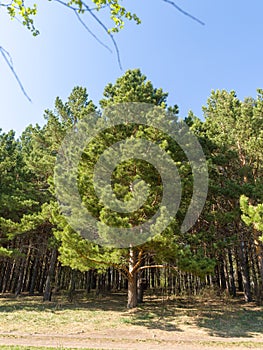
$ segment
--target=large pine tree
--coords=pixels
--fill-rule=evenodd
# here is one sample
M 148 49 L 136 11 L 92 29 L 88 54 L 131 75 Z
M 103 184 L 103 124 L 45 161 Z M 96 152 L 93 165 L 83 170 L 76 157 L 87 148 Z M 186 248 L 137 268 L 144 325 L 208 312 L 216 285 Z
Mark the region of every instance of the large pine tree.
M 183 269 L 201 275 L 213 270 L 214 262 L 205 256 L 201 244 L 193 250 L 190 243 L 189 235 L 183 234 L 179 230 L 191 199 L 193 185 L 190 164 L 179 145 L 171 138 L 157 128 L 150 126 L 152 118 L 156 118 L 155 122 L 161 124 L 168 109 L 170 121 L 177 127 L 177 107 L 167 107 L 167 94 L 160 89 L 156 89 L 139 70 L 132 70 L 127 72 L 113 84 L 107 85 L 104 92 L 104 98 L 100 101 L 101 105 L 108 113 L 94 113 L 89 116 L 87 123 L 87 134 L 90 126 L 99 125 L 104 118 L 114 118 L 121 102 L 122 114 L 124 108 L 128 122 L 120 125 L 115 124 L 111 127 L 96 134 L 85 148 L 78 165 L 78 188 L 83 204 L 98 222 L 97 232 L 92 232 L 93 228 L 89 227 L 78 203 L 78 198 L 68 188 L 74 188 L 74 176 L 59 164 L 56 170 L 56 177 L 57 193 L 63 197 L 63 214 L 70 213 L 68 221 L 57 211 L 55 217 L 58 228 L 54 235 L 61 241 L 60 254 L 60 260 L 64 264 L 83 271 L 92 268 L 105 269 L 110 266 L 117 268 L 125 275 L 128 281 L 128 309 L 137 306 L 137 288 L 142 271 L 146 268 L 166 267 L 171 266 L 176 269 Z M 134 146 L 134 140 L 142 140 L 158 144 L 160 148 L 170 155 L 171 161 L 178 169 L 182 182 L 182 201 L 177 217 L 172 219 L 166 224 L 165 214 L 167 207 L 160 204 L 164 189 L 160 174 L 153 165 L 140 157 L 136 157 L 136 151 L 132 151 L 129 156 L 129 147 Z M 110 188 L 100 186 L 100 195 L 98 196 L 94 187 L 93 173 L 100 156 L 105 151 L 112 145 L 122 141 L 126 140 L 126 147 L 127 158 L 114 166 L 110 185 L 114 198 L 127 204 L 136 197 L 140 201 L 140 194 L 148 188 L 148 196 L 145 202 L 136 210 L 130 213 L 121 213 L 113 210 L 103 203 L 108 195 Z M 146 103 L 158 107 L 159 114 L 152 110 L 147 114 L 148 122 L 129 123 L 129 113 L 134 111 L 131 104 L 124 103 Z M 148 221 L 159 209 L 160 215 L 154 226 L 158 232 L 159 227 L 167 228 L 157 234 L 149 233 L 146 228 L 142 233 L 144 240 L 137 240 L 130 234 L 140 225 Z M 75 147 L 74 140 L 70 139 L 67 144 L 70 148 L 69 155 Z M 104 165 L 111 167 L 110 158 L 107 164 L 107 156 Z M 63 148 L 60 152 L 64 155 L 68 151 Z M 86 114 L 81 112 L 83 119 Z M 77 226 L 78 232 L 73 231 Z M 79 132 L 79 125 L 75 128 Z M 177 198 L 170 198 L 172 202 Z M 157 151 L 156 158 L 160 157 Z

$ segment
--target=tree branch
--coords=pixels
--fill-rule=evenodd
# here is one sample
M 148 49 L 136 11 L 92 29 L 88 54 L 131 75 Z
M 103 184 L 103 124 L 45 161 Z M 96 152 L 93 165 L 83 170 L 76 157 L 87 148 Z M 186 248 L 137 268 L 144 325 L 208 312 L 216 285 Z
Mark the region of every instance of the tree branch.
M 197 22 L 202 25 L 205 25 L 205 23 L 200 20 L 189 13 L 185 11 L 173 2 L 174 1 L 168 0 L 161 0 L 164 2 L 169 4 L 174 7 L 180 12 L 186 16 Z
M 108 35 L 109 35 L 114 47 L 116 53 L 119 66 L 122 71 L 122 68 L 119 49 L 114 37 L 109 31 L 102 21 L 94 14 L 94 11 L 98 9 L 98 8 L 91 8 L 83 1 L 81 1 L 82 5 L 81 8 L 76 6 L 69 5 L 69 3 L 62 0 L 53 0 L 55 1 L 64 6 L 65 6 L 73 11 L 81 24 L 96 41 L 112 53 L 112 50 L 105 44 L 91 31 L 87 25 L 81 18 L 80 14 L 85 12 L 90 14 L 93 18 Z M 0 47 L 0 52 L 11 71 L 20 87 L 23 93 L 30 102 L 32 102 L 30 98 L 26 92 L 14 68 L 11 56 L 1 45 Z M 177 5 L 174 1 L 170 0 L 161 0 L 176 8 L 180 12 L 184 15 L 188 17 L 202 25 L 206 24 L 200 20 L 189 13 L 185 11 Z M 2 4 L 1 2 L 0 7 L 7 7 L 11 4 Z M 107 8 L 107 4 L 99 8 Z M 38 35 L 36 31 L 34 35 Z M 30 24 L 33 25 L 33 22 Z M 32 28 L 34 29 L 34 25 Z
M 129 272 L 125 265 L 121 264 L 118 264 L 111 262 L 110 263 L 99 260 L 94 259 L 89 257 L 88 256 L 83 254 L 81 250 L 76 248 L 76 250 L 80 257 L 84 259 L 88 260 L 93 263 L 99 265 L 112 266 L 116 268 L 118 270 L 123 272 L 124 274 L 124 270 L 128 275 Z M 127 277 L 126 274 L 125 276 Z
M 83 26 L 89 33 L 92 37 L 94 37 L 96 41 L 100 44 L 110 52 L 112 53 L 112 50 L 105 44 L 92 32 L 81 18 L 78 12 L 77 11 L 76 9 L 75 12 L 75 13 L 79 21 Z
M 138 272 L 138 267 L 140 266 L 142 259 L 143 254 L 143 250 L 141 248 L 138 255 L 138 260 L 134 266 L 131 272 L 132 275 L 137 269 Z
M 147 265 L 149 266 L 145 266 L 139 267 L 137 271 L 139 271 L 150 268 L 171 268 L 177 271 L 178 271 L 178 268 L 174 266 L 166 265 Z
M 61 0 L 53 0 L 56 2 L 70 9 L 74 12 L 78 19 L 81 24 L 88 32 L 97 42 L 108 50 L 112 53 L 112 50 L 97 37 L 94 32 L 92 32 L 86 24 L 81 18 L 80 14 L 79 13 L 79 8 L 72 6 L 68 5 L 68 4 Z M 95 10 L 95 8 L 91 9 L 88 9 L 90 10 L 84 9 L 83 11 L 87 12 L 91 12 Z
M 107 28 L 103 23 L 91 10 L 87 4 L 83 2 L 84 7 L 88 10 L 90 14 L 95 20 L 103 29 L 110 37 L 112 42 L 114 46 L 117 57 L 118 63 L 121 70 L 122 70 L 122 67 L 120 57 L 119 49 L 117 44 L 112 34 L 112 33 L 109 32 Z
M 14 68 L 14 67 L 13 63 L 12 58 L 8 51 L 6 51 L 1 45 L 0 47 L 0 52 L 4 59 L 11 71 L 16 80 L 20 87 L 20 88 L 25 96 L 28 100 L 29 102 L 33 102 L 32 101 L 26 92 L 23 85 L 20 80 Z
M 105 32 L 109 35 L 115 49 L 119 66 L 122 71 L 122 68 L 119 49 L 115 39 L 114 40 L 113 34 L 109 32 L 107 28 L 99 18 L 93 13 L 94 9 L 90 8 L 86 3 L 82 1 L 82 4 L 84 8 L 83 11 L 89 13 Z M 60 4 L 65 6 L 75 12 L 75 13 L 77 17 L 80 22 L 84 27 L 100 44 L 106 48 L 111 52 L 113 51 L 106 45 L 92 32 L 81 18 L 79 14 L 79 9 L 76 7 L 68 5 L 67 3 L 61 0 L 53 0 Z

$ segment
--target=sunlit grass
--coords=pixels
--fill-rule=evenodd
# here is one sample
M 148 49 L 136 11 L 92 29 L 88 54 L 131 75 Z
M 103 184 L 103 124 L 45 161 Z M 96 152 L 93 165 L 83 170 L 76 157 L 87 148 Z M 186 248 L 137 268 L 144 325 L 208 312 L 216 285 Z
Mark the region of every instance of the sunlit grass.
M 0 344 L 0 350 L 77 350 L 77 348 L 73 348 L 55 347 L 41 347 L 23 346 L 1 346 Z M 101 349 L 96 348 L 97 349 L 91 348 L 82 348 L 82 350 L 100 350 Z M 101 350 L 104 350 L 102 348 Z
M 171 297 L 159 298 L 155 296 L 146 295 L 146 302 L 131 310 L 126 309 L 126 294 L 108 295 L 102 298 L 96 298 L 92 295 L 87 298 L 79 292 L 72 304 L 60 296 L 56 296 L 53 302 L 43 304 L 41 296 L 30 297 L 25 295 L 18 298 L 0 296 L 0 314 L 1 320 L 0 337 L 5 338 L 19 337 L 25 335 L 29 336 L 33 335 L 54 336 L 86 337 L 87 339 L 98 332 L 106 332 L 105 339 L 114 341 L 120 339 L 124 341 L 132 334 L 139 339 L 139 332 L 141 336 L 140 340 L 148 342 L 152 340 L 151 335 L 157 333 L 159 341 L 165 341 L 167 336 L 173 337 L 174 331 L 183 336 L 187 340 L 190 333 L 190 341 L 197 339 L 199 344 L 202 339 L 215 340 L 212 344 L 216 345 L 217 339 L 213 337 L 228 338 L 228 347 L 231 342 L 231 338 L 238 338 L 238 342 L 234 341 L 234 345 L 246 343 L 248 347 L 263 348 L 262 334 L 263 330 L 263 308 L 252 303 L 246 304 L 240 299 L 225 298 L 216 296 L 188 297 Z M 12 350 L 21 349 L 35 349 L 31 347 L 0 347 L 0 349 L 8 349 Z M 257 339 L 257 343 L 253 343 L 253 339 Z

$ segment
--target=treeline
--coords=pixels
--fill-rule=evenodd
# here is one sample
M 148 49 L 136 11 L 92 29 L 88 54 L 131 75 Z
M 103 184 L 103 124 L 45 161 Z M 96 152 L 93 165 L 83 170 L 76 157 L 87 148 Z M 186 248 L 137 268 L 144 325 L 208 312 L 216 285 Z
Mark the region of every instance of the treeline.
M 256 300 L 259 304 L 263 299 L 263 248 L 261 226 L 257 224 L 262 219 L 260 210 L 252 212 L 252 208 L 263 202 L 263 90 L 259 90 L 256 98 L 246 98 L 243 102 L 238 99 L 234 91 L 212 91 L 205 107 L 203 107 L 204 118 L 202 120 L 190 113 L 184 121 L 201 144 L 204 153 L 209 174 L 208 196 L 201 214 L 191 229 L 184 233 L 180 229 L 193 195 L 194 178 L 190 162 L 176 142 L 156 128 L 147 126 L 142 122 L 141 125 L 114 126 L 103 133 L 97 133 L 85 149 L 78 165 L 78 189 L 83 204 L 95 218 L 109 226 L 130 229 L 150 219 L 158 211 L 164 189 L 157 169 L 141 159 L 122 161 L 113 172 L 111 184 L 117 198 L 127 202 L 133 198 L 134 193 L 144 192 L 141 182 L 133 182 L 141 177 L 150 187 L 147 200 L 135 213 L 118 215 L 102 204 L 93 188 L 93 169 L 101 153 L 113 144 L 131 138 L 143 138 L 161 146 L 175 162 L 181 179 L 182 199 L 176 216 L 163 232 L 137 245 L 102 245 L 99 241 L 83 239 L 79 233 L 75 231 L 63 215 L 56 199 L 56 191 L 62 192 L 66 202 L 63 205 L 74 214 L 80 228 L 87 231 L 90 238 L 89 228 L 80 212 L 78 216 L 76 199 L 68 189 L 71 179 L 60 182 L 59 188 L 55 188 L 54 169 L 64 136 L 88 115 L 92 126 L 101 121 L 104 113 L 89 99 L 86 88 L 75 87 L 66 102 L 57 97 L 54 111 L 46 110 L 43 117 L 47 120 L 44 126 L 28 126 L 18 140 L 14 132 L 0 133 L 0 293 L 10 292 L 18 295 L 23 292 L 43 294 L 43 300 L 51 300 L 53 294 L 66 290 L 71 301 L 77 289 L 101 293 L 126 289 L 128 290 L 128 307 L 136 306 L 138 301 L 142 301 L 143 291 L 149 289 L 158 294 L 159 289 L 171 294 L 198 294 L 206 286 L 219 289 L 234 297 L 238 292 L 243 292 L 246 302 Z M 167 106 L 167 93 L 154 87 L 139 70 L 129 70 L 113 84 L 106 85 L 103 98 L 99 106 L 104 109 L 122 102 L 149 102 L 163 111 L 169 111 L 170 120 L 180 126 L 177 106 Z M 112 232 L 104 227 L 101 233 L 105 241 L 112 239 Z M 162 113 L 147 115 L 148 126 L 152 118 L 159 118 L 162 123 Z M 56 170 L 66 178 L 64 168 Z M 166 220 L 161 215 L 158 222 L 161 225 Z M 119 236 L 116 241 L 121 242 L 125 236 Z

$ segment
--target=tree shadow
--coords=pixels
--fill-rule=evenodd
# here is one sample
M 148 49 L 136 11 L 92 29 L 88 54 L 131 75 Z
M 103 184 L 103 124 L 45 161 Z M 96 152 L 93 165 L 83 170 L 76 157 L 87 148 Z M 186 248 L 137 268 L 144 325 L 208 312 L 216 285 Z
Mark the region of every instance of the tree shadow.
M 16 297 L 11 294 L 0 294 L 0 312 L 15 312 L 20 310 L 27 311 L 48 311 L 71 310 L 79 310 L 102 311 L 111 311 L 122 312 L 126 310 L 126 293 L 120 293 L 96 296 L 95 292 L 85 296 L 84 292 L 79 293 L 76 293 L 72 301 L 68 301 L 66 294 L 55 295 L 50 302 L 43 302 L 43 298 L 42 295 L 38 295 L 30 296 L 26 294 L 22 294 Z
M 21 310 L 26 311 L 50 311 L 54 313 L 65 310 L 76 310 L 103 311 L 116 312 L 121 323 L 129 325 L 140 326 L 150 329 L 156 329 L 169 332 L 184 332 L 189 325 L 205 331 L 210 336 L 229 338 L 251 338 L 262 333 L 263 329 L 263 307 L 256 306 L 254 303 L 246 304 L 239 298 L 235 299 L 215 297 L 211 298 L 194 297 L 176 297 L 166 298 L 155 297 L 147 295 L 145 299 L 145 303 L 141 304 L 136 308 L 128 311 L 126 307 L 127 300 L 127 296 L 125 292 L 120 292 L 112 294 L 97 295 L 93 292 L 87 296 L 83 293 L 76 293 L 72 302 L 67 301 L 66 295 L 55 295 L 52 302 L 43 302 L 41 295 L 35 296 L 22 295 L 17 298 L 11 295 L 0 295 L 0 313 L 10 313 Z
M 252 303 L 247 305 L 239 299 L 223 299 L 217 298 L 208 300 L 200 298 L 184 297 L 186 298 L 174 298 L 163 302 L 159 299 L 149 301 L 140 307 L 136 309 L 127 321 L 127 323 L 144 326 L 150 329 L 159 329 L 167 331 L 183 332 L 186 326 L 195 326 L 201 330 L 206 331 L 209 336 L 213 336 L 227 338 L 252 338 L 256 335 L 263 334 L 263 308 Z
M 132 325 L 145 327 L 149 329 L 157 329 L 169 332 L 184 332 L 177 323 L 177 319 L 174 315 L 174 307 L 171 307 L 171 303 L 167 300 L 157 297 L 147 297 L 145 303 L 141 304 L 135 309 L 124 313 L 124 316 L 126 316 L 126 320 L 124 317 L 124 322 Z
M 197 327 L 206 331 L 209 336 L 214 336 L 226 338 L 252 338 L 256 335 L 263 334 L 263 307 L 258 306 L 254 303 L 245 303 L 242 296 L 240 295 L 236 298 L 225 297 L 219 295 L 215 295 L 211 298 L 205 298 L 199 297 L 192 299 L 188 305 L 187 299 L 180 300 L 177 309 L 181 308 L 185 310 L 187 316 L 193 317 L 193 322 Z
M 241 307 L 240 310 L 234 310 L 232 311 L 228 310 L 216 311 L 212 309 L 210 312 L 203 312 L 201 317 L 196 323 L 197 327 L 203 328 L 207 330 L 210 336 L 217 336 L 227 338 L 237 337 L 238 338 L 245 337 L 252 338 L 256 334 L 263 334 L 263 310 L 257 309 L 250 309 Z
M 127 323 L 134 325 L 139 326 L 145 327 L 149 329 L 157 329 L 169 332 L 183 332 L 183 330 L 175 324 L 174 325 L 174 320 L 172 316 L 168 316 L 166 312 L 166 316 L 161 316 L 156 319 L 156 315 L 153 316 L 152 313 L 148 313 L 142 312 L 144 313 L 139 313 L 135 316 L 132 317 Z

